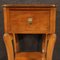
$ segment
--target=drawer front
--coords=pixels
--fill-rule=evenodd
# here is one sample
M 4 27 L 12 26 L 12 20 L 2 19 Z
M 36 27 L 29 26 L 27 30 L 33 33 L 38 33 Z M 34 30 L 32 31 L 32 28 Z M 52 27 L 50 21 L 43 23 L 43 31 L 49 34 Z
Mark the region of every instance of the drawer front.
M 10 16 L 9 14 L 10 18 L 10 22 L 9 20 L 10 24 L 10 27 L 11 31 L 9 32 L 18 33 L 48 33 L 49 31 L 49 11 L 10 11 Z

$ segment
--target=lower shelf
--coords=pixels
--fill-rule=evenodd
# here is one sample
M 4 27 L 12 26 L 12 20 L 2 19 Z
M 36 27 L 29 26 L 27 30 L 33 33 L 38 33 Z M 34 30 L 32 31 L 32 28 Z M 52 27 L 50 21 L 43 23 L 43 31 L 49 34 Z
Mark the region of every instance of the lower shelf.
M 15 60 L 42 60 L 42 53 L 38 52 L 19 52 L 21 53 L 16 53 L 15 58 Z

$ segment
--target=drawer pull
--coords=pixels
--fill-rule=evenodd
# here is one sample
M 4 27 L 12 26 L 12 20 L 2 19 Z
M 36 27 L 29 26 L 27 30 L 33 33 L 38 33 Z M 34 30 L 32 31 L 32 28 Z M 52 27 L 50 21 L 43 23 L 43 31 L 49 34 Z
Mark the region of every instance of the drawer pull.
M 32 24 L 32 18 L 30 18 L 32 17 L 28 18 L 28 23 L 31 24 Z

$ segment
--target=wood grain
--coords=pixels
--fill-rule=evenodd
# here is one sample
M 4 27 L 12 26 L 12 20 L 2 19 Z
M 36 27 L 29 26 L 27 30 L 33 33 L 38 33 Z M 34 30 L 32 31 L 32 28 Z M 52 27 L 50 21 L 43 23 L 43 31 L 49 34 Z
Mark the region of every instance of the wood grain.
M 42 60 L 42 53 L 38 52 L 22 52 L 20 53 L 16 53 L 16 57 L 15 60 Z M 21 58 L 20 59 L 20 57 L 21 57 Z
M 46 34 L 44 33 L 50 33 L 48 34 L 53 33 L 55 33 L 55 23 L 56 17 L 55 19 L 56 15 L 56 8 L 54 7 L 55 8 L 51 7 L 47 7 L 49 8 L 45 7 L 44 8 L 42 7 L 39 8 L 35 7 L 37 8 L 31 7 L 33 8 L 26 7 L 22 7 L 18 8 L 20 7 L 15 7 L 11 8 L 10 6 L 10 8 L 6 7 L 6 9 L 4 6 L 4 16 L 5 20 L 3 21 L 5 21 L 4 25 L 5 27 L 5 31 L 11 33 L 33 33 L 33 34 L 37 33 L 41 34 L 40 33 Z M 28 18 L 30 18 L 31 16 L 32 20 L 33 20 L 31 26 L 28 22 Z
M 4 17 L 4 33 L 5 31 L 4 37 L 4 41 L 7 51 L 8 56 L 8 60 L 52 60 L 53 51 L 56 39 L 55 31 L 56 29 L 55 30 L 56 24 L 55 25 L 56 19 L 56 7 L 53 3 L 53 5 L 50 5 L 46 4 L 48 5 L 44 4 L 46 5 L 42 4 L 43 5 L 37 4 L 26 5 L 28 4 L 25 5 L 21 4 L 15 5 L 17 4 L 12 5 L 14 4 L 9 5 L 11 4 L 6 4 L 8 5 L 3 5 Z M 44 52 L 40 53 L 42 52 L 18 52 L 17 54 L 17 48 L 19 51 L 18 46 L 19 44 L 15 41 L 17 41 L 17 37 L 15 36 L 18 34 L 43 34 L 44 36 L 42 38 L 43 42 L 42 43 L 42 51 Z M 32 22 L 33 23 L 29 24 L 28 19 L 31 18 L 32 18 Z M 12 39 L 14 43 L 14 49 L 13 51 Z M 15 53 L 15 57 L 14 55 Z
M 5 33 L 3 39 L 4 37 L 4 41 L 6 48 L 8 56 L 8 60 L 14 60 L 14 55 L 13 51 L 12 40 L 13 40 L 12 36 L 7 33 Z
M 10 11 L 10 22 L 8 23 L 11 23 L 11 32 L 16 33 L 48 33 L 49 29 L 48 30 L 49 24 L 49 11 Z M 32 18 L 32 24 L 29 24 L 28 22 L 28 18 Z
M 47 57 L 46 55 L 47 59 L 48 60 L 52 60 L 53 53 L 56 41 L 56 34 L 51 34 L 49 38 L 49 40 L 47 48 Z

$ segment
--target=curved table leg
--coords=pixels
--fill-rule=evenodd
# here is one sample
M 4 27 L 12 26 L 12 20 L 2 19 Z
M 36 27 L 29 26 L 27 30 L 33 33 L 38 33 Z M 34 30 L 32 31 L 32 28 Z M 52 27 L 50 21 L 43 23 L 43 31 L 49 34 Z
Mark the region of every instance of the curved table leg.
M 56 40 L 56 34 L 52 34 L 49 36 L 49 40 L 47 48 L 47 60 L 52 60 L 53 51 Z
M 4 42 L 6 47 L 8 58 L 8 60 L 14 60 L 14 56 L 12 43 L 12 36 L 6 33 L 5 33 L 3 37 L 4 38 Z

